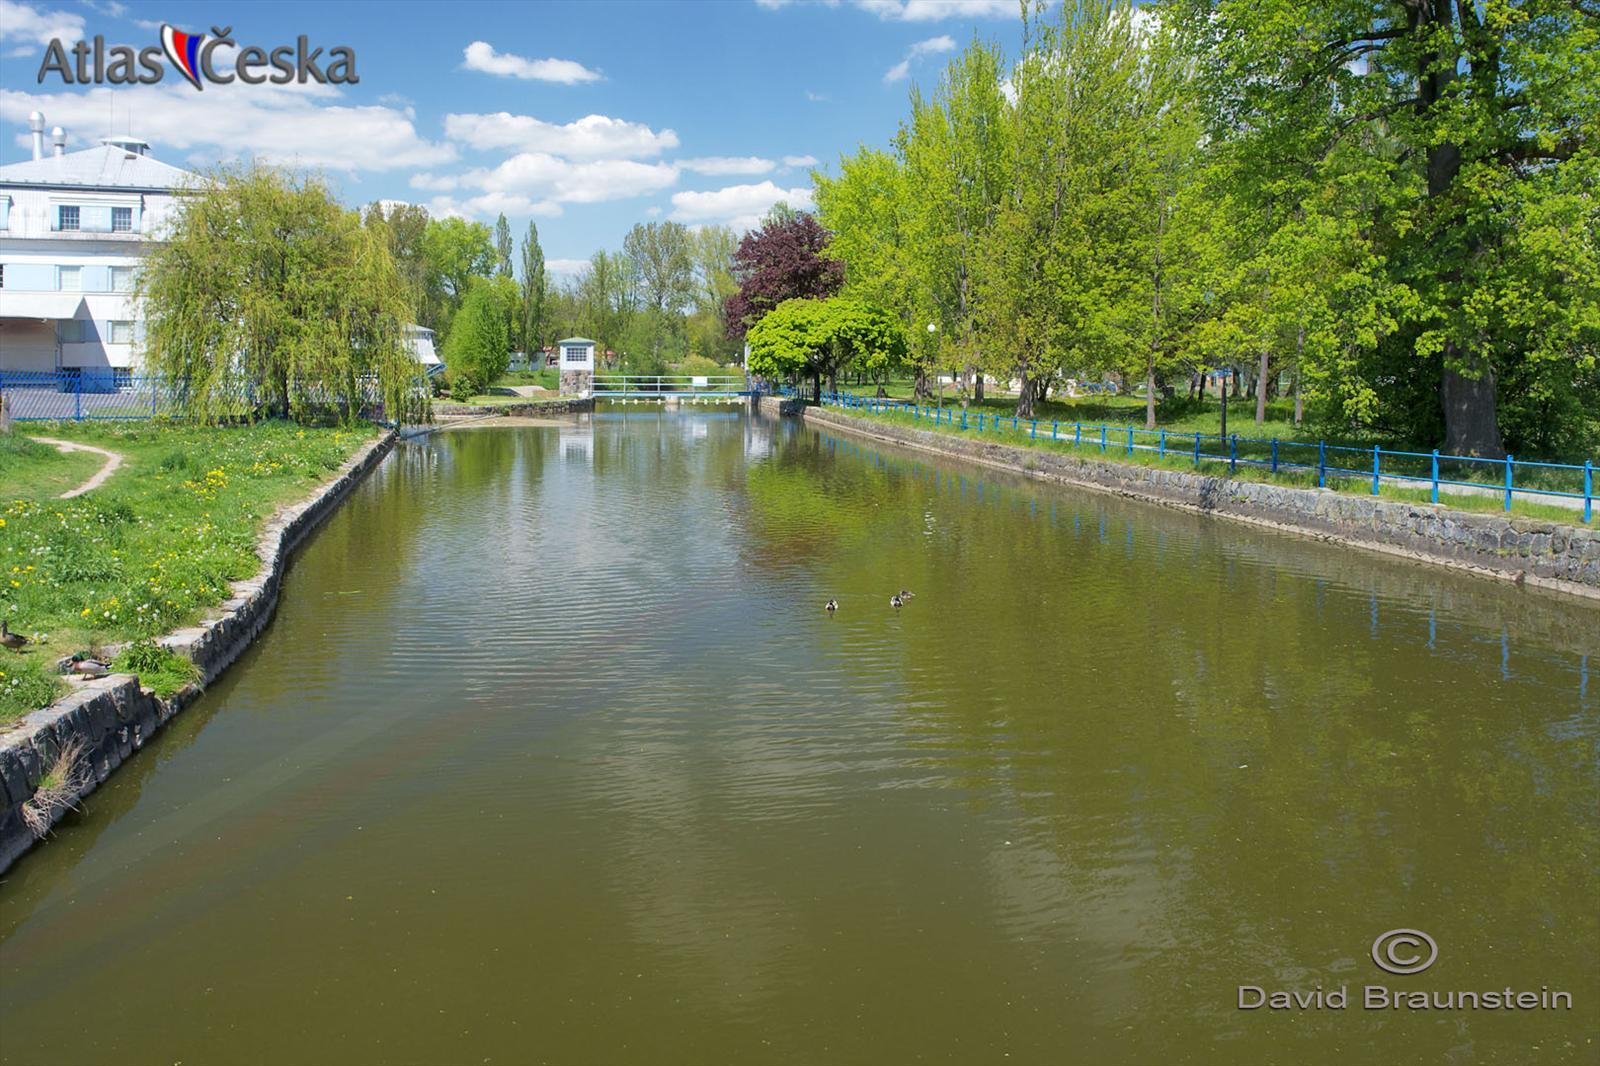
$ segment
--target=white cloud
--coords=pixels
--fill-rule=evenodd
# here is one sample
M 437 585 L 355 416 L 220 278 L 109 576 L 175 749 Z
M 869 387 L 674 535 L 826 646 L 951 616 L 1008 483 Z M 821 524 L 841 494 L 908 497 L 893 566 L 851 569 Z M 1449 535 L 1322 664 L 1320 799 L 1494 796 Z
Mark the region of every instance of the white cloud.
M 555 58 L 531 59 L 509 53 L 499 53 L 488 43 L 480 40 L 471 42 L 464 50 L 463 68 L 495 75 L 521 79 L 571 84 L 600 80 L 603 76 L 575 61 Z
M 672 218 L 687 223 L 723 222 L 741 229 L 753 228 L 764 214 L 777 202 L 784 201 L 792 208 L 809 210 L 814 207 L 812 190 L 804 187 L 783 189 L 769 180 L 756 184 L 735 185 L 712 191 L 682 191 L 670 197 L 674 208 Z
M 817 165 L 819 161 L 816 157 L 808 154 L 806 155 L 787 155 L 783 157 L 783 162 L 785 166 L 792 167 L 812 167 Z
M 886 21 L 919 22 L 937 21 L 950 18 L 1018 18 L 1019 12 L 1018 0 L 851 0 L 856 8 L 876 15 Z M 769 10 L 775 10 L 799 4 L 805 0 L 756 0 L 757 6 Z M 840 0 L 816 0 L 821 6 L 837 7 Z
M 886 72 L 883 79 L 884 83 L 889 84 L 905 79 L 908 75 L 911 61 L 926 55 L 953 51 L 956 46 L 955 41 L 947 34 L 914 43 L 907 51 L 905 58 Z
M 114 100 L 119 129 L 124 114 L 134 116 L 132 132 L 158 146 L 191 153 L 191 158 L 206 163 L 255 157 L 267 162 L 349 173 L 432 166 L 452 162 L 457 155 L 455 147 L 421 138 L 410 115 L 390 107 L 340 105 L 341 89 L 323 85 L 209 85 L 204 93 L 196 93 L 185 83 L 117 88 Z M 111 89 L 42 93 L 0 90 L 0 121 L 22 125 L 31 110 L 42 110 L 50 123 L 64 126 L 77 145 L 90 144 L 107 128 Z M 19 147 L 27 143 L 26 133 L 15 138 Z
M 427 191 L 456 194 L 436 197 L 429 205 L 430 210 L 470 217 L 491 217 L 498 213 L 554 216 L 562 213 L 562 205 L 572 203 L 594 203 L 631 198 L 661 191 L 677 183 L 680 171 L 676 164 L 616 160 L 573 161 L 546 153 L 528 152 L 515 154 L 492 168 L 476 168 L 450 176 L 423 172 L 410 178 L 411 187 Z
M 774 169 L 776 165 L 772 160 L 758 157 L 704 157 L 695 159 L 679 160 L 678 165 L 684 169 L 697 173 L 716 176 L 739 175 L 757 175 L 767 173 Z
M 116 0 L 80 0 L 84 5 L 97 12 L 108 16 L 120 18 L 125 16 L 128 10 L 127 5 Z
M 649 157 L 679 146 L 678 135 L 671 129 L 655 131 L 643 124 L 592 114 L 572 122 L 558 125 L 529 116 L 500 112 L 487 114 L 448 114 L 445 120 L 446 136 L 477 150 L 501 148 L 548 153 L 585 159 Z
M 1019 6 L 1016 0 L 855 0 L 856 6 L 887 21 L 919 22 L 936 21 L 950 18 L 1018 18 Z
M 589 266 L 589 260 L 585 259 L 565 258 L 547 258 L 545 262 L 546 268 L 550 273 L 558 275 L 575 275 Z
M 809 102 L 824 102 L 829 99 L 826 95 L 807 90 L 804 95 Z
M 6 46 L 6 55 L 13 57 L 30 56 L 49 44 L 53 38 L 60 38 L 65 42 L 75 41 L 83 36 L 85 19 L 74 12 L 45 11 L 10 0 L 0 0 L 0 45 Z

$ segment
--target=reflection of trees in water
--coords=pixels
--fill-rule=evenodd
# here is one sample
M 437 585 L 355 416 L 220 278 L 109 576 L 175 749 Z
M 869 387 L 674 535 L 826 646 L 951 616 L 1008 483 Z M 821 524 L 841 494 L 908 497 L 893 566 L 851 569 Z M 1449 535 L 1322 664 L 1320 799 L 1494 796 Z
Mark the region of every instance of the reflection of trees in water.
M 1097 496 L 1083 496 L 958 465 L 930 465 L 814 432 L 776 441 L 770 460 L 750 468 L 746 533 L 754 559 L 806 562 L 828 589 L 912 587 L 919 593 L 901 628 L 903 705 L 928 754 L 926 762 L 974 810 L 1011 810 L 1043 853 L 1008 853 L 991 886 L 1015 934 L 1053 939 L 1067 935 L 1138 960 L 1118 1008 L 1172 1019 L 1174 1003 L 1201 1014 L 1230 1010 L 1235 985 L 1295 972 L 1332 986 L 1383 927 L 1413 923 L 1446 934 L 1463 959 L 1485 960 L 1486 944 L 1542 943 L 1544 976 L 1500 951 L 1489 988 L 1519 977 L 1528 988 L 1580 973 L 1599 936 L 1591 906 L 1600 821 L 1595 775 L 1596 695 L 1579 695 L 1583 656 L 1595 653 L 1591 608 L 1350 551 Z M 1197 1038 L 1220 1024 L 1215 1013 L 1192 1022 Z

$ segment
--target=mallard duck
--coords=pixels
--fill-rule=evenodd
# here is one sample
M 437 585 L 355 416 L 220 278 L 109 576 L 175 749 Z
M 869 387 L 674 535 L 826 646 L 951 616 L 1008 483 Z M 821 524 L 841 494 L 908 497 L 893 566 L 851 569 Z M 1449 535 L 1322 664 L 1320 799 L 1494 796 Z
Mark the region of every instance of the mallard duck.
M 902 589 L 897 596 L 902 602 L 906 602 L 913 598 L 915 594 L 910 591 Z
M 898 609 L 903 606 L 902 596 L 895 595 L 890 597 L 889 605 L 893 608 Z
M 81 653 L 75 653 L 71 658 L 69 672 L 77 676 L 88 678 L 96 678 L 105 676 L 109 671 L 108 665 L 98 660 L 87 657 Z
M 10 632 L 7 620 L 0 619 L 0 644 L 13 651 L 19 651 L 31 642 L 21 634 Z
M 834 599 L 829 599 L 825 604 L 825 610 L 832 613 L 838 609 L 838 602 Z

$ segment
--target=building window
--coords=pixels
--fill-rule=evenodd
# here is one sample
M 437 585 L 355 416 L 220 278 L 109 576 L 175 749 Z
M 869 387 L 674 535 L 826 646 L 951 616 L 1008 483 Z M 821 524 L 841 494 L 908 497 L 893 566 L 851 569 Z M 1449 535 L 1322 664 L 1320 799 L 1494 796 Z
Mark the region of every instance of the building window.
M 132 207 L 112 207 L 112 232 L 132 232 Z
M 112 291 L 121 292 L 130 291 L 132 287 L 133 273 L 133 268 L 129 266 L 111 266 L 110 271 L 111 285 Z
M 4 288 L 4 265 L 0 263 L 0 288 Z
M 59 287 L 61 291 L 67 291 L 72 292 L 81 291 L 81 268 L 74 266 L 61 266 L 59 270 L 60 283 Z
M 63 205 L 58 208 L 59 214 L 59 230 L 66 231 L 76 231 L 80 229 L 80 207 L 73 205 Z
M 60 320 L 57 325 L 58 341 L 63 344 L 76 344 L 85 343 L 87 339 L 86 321 L 80 319 Z
M 113 371 L 113 386 L 120 390 L 129 390 L 133 387 L 132 369 L 128 367 L 115 367 Z
M 566 362 L 571 363 L 583 363 L 587 361 L 587 349 L 583 346 L 568 346 L 564 348 L 564 357 Z
M 115 344 L 131 344 L 133 340 L 133 323 L 129 321 L 110 321 L 108 342 Z

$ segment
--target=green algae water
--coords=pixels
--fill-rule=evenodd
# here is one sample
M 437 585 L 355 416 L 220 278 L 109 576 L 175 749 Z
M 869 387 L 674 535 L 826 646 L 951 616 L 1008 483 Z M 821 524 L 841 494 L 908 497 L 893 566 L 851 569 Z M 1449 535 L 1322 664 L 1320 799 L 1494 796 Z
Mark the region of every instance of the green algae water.
M 629 409 L 541 428 L 458 430 L 402 445 L 297 556 L 273 624 L 230 673 L 108 781 L 0 883 L 0 1062 L 9 1063 L 1437 1063 L 1595 1062 L 1600 1053 L 1600 610 L 1366 553 L 1040 484 L 743 413 Z M 1388 973 L 1420 949 L 1374 954 L 1374 940 L 1396 928 L 1426 932 L 1437 956 L 1422 973 Z M 1539 998 L 1541 1007 L 1451 1006 L 1448 996 L 1510 991 Z M 1403 1006 L 1364 1004 L 1368 985 L 1406 996 Z M 1244 1009 L 1259 991 L 1310 1005 Z

